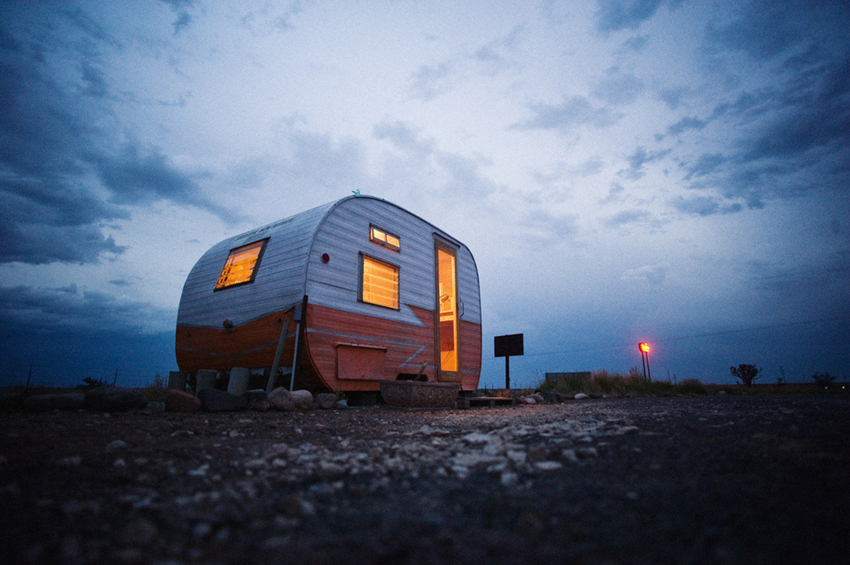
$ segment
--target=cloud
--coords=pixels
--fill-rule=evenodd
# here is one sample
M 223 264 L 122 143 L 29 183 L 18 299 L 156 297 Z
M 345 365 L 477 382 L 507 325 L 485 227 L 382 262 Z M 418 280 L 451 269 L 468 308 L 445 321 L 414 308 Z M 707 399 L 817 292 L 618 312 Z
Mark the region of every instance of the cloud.
M 117 245 L 112 236 L 105 237 L 98 227 L 93 225 L 59 226 L 2 222 L 0 226 L 0 239 L 3 243 L 0 253 L 0 261 L 5 263 L 16 262 L 35 265 L 62 262 L 82 264 L 97 263 L 105 256 L 122 254 L 128 247 Z
M 535 114 L 532 118 L 514 125 L 511 129 L 554 129 L 563 132 L 568 132 L 582 126 L 588 126 L 600 129 L 613 125 L 620 119 L 621 115 L 608 108 L 594 106 L 586 97 L 576 95 L 565 98 L 560 104 L 554 105 L 543 103 L 532 103 L 527 106 Z
M 715 171 L 727 161 L 726 157 L 719 153 L 708 154 L 704 153 L 697 159 L 696 163 L 689 165 L 685 164 L 684 166 L 687 171 L 686 180 L 692 180 L 690 179 L 709 175 Z
M 333 139 L 330 134 L 326 134 L 303 131 L 295 131 L 290 138 L 290 153 L 284 165 L 286 174 L 295 180 L 297 186 L 306 188 L 311 187 L 330 194 L 338 194 L 340 190 L 347 191 L 367 188 L 365 165 L 365 150 L 361 142 L 354 138 Z
M 620 183 L 616 182 L 612 182 L 609 187 L 608 195 L 604 199 L 600 200 L 600 204 L 607 204 L 619 201 L 625 189 Z
M 604 221 L 604 226 L 611 228 L 622 226 L 627 224 L 642 223 L 648 222 L 653 217 L 648 211 L 640 209 L 628 209 L 620 212 L 610 217 Z
M 650 19 L 663 4 L 668 4 L 672 9 L 681 4 L 681 0 L 599 0 L 599 7 L 595 15 L 597 30 L 606 35 L 610 32 L 626 29 L 637 29 L 644 20 Z
M 422 65 L 413 75 L 411 88 L 413 92 L 413 97 L 426 102 L 434 99 L 441 94 L 450 90 L 452 83 L 451 79 L 455 72 L 455 65 L 449 61 L 444 61 L 435 66 Z
M 663 262 L 653 265 L 649 265 L 638 268 L 625 271 L 620 278 L 625 281 L 641 281 L 655 286 L 659 286 L 666 280 L 671 268 L 669 262 Z
M 786 90 L 776 95 L 775 99 L 781 110 L 774 119 L 767 121 L 763 127 L 743 141 L 747 145 L 744 157 L 748 159 L 797 157 L 819 148 L 840 152 L 845 159 L 850 155 L 848 147 L 850 140 L 850 52 L 847 57 L 822 73 L 807 73 L 804 81 L 792 81 Z
M 490 68 L 494 71 L 500 70 L 509 66 L 509 53 L 515 46 L 518 42 L 524 31 L 524 26 L 515 26 L 510 33 L 503 37 L 498 38 L 486 44 L 477 50 L 473 56 L 473 60 Z
M 160 310 L 145 302 L 119 300 L 106 293 L 80 290 L 76 284 L 60 288 L 40 288 L 23 285 L 0 288 L 0 315 L 6 324 L 15 326 L 20 332 L 53 333 L 60 331 L 94 331 L 108 328 L 114 330 L 132 330 L 142 332 L 154 332 L 172 329 L 174 312 Z
M 406 124 L 400 121 L 396 120 L 385 119 L 373 127 L 373 138 L 380 140 L 385 140 L 389 141 L 398 149 L 406 153 L 422 158 L 433 154 L 435 149 L 433 140 L 424 141 L 419 139 L 418 132 L 411 128 Z
M 622 177 L 631 180 L 638 180 L 646 175 L 643 168 L 646 164 L 663 159 L 671 150 L 661 150 L 648 153 L 644 147 L 638 147 L 633 154 L 628 157 L 629 165 L 628 169 L 622 169 L 617 174 Z
M 198 181 L 209 177 L 203 172 L 186 173 L 178 169 L 159 148 L 137 142 L 116 143 L 117 133 L 105 126 L 111 122 L 113 97 L 110 93 L 110 80 L 99 63 L 101 52 L 121 49 L 117 41 L 80 9 L 50 15 L 56 19 L 53 26 L 42 28 L 31 22 L 16 22 L 13 14 L 0 22 L 0 195 L 3 211 L 16 211 L 5 216 L 3 228 L 4 245 L 0 251 L 0 262 L 16 261 L 37 264 L 56 262 L 94 263 L 104 256 L 121 253 L 126 249 L 101 233 L 103 222 L 130 218 L 129 206 L 164 200 L 197 206 L 225 218 L 227 212 L 203 197 Z M 55 60 L 61 48 L 65 50 L 61 60 Z
M 31 371 L 33 385 L 68 385 L 80 382 L 84 376 L 113 380 L 118 369 L 117 384 L 127 386 L 143 386 L 151 381 L 155 373 L 176 369 L 174 346 L 174 328 L 175 312 L 158 309 L 145 302 L 118 299 L 105 293 L 87 291 L 73 284 L 59 288 L 40 288 L 24 285 L 0 288 L 0 316 L 4 320 L 0 330 L 0 347 L 5 353 L 6 369 L 0 379 L 7 385 L 24 384 Z
M 620 73 L 615 70 L 609 71 L 609 76 L 597 82 L 592 91 L 593 97 L 610 106 L 621 106 L 631 104 L 642 94 L 645 89 L 643 81 L 634 75 L 629 73 Z
M 681 87 L 669 88 L 661 89 L 658 93 L 659 98 L 672 110 L 677 109 L 682 103 L 683 99 L 691 95 L 690 91 L 687 88 Z
M 715 136 L 717 150 L 679 159 L 689 189 L 712 191 L 699 197 L 673 199 L 667 202 L 679 211 L 704 215 L 738 211 L 742 203 L 751 208 L 764 207 L 769 200 L 793 198 L 809 192 L 842 193 L 850 182 L 850 46 L 846 41 L 846 30 L 850 24 L 850 14 L 835 3 L 790 2 L 777 5 L 757 3 L 745 4 L 726 25 L 708 25 L 704 48 L 729 57 L 729 66 L 735 65 L 742 54 L 754 59 L 771 77 L 769 82 L 752 81 L 746 89 L 733 90 L 703 118 L 688 116 L 668 127 L 668 134 L 678 135 L 691 130 L 699 130 L 703 139 Z
M 767 59 L 775 56 L 804 40 L 807 26 L 800 24 L 800 18 L 807 19 L 806 13 L 810 8 L 810 2 L 796 3 L 798 2 L 750 2 L 742 5 L 740 16 L 728 24 L 720 26 L 710 24 L 708 28 L 708 39 L 727 49 L 742 51 L 757 59 Z
M 195 4 L 195 0 L 160 0 L 164 3 L 170 6 L 177 15 L 177 19 L 173 22 L 172 26 L 174 31 L 174 35 L 179 34 L 181 30 L 188 27 L 192 22 L 192 16 L 187 9 L 193 8 Z
M 744 207 L 739 203 L 734 203 L 721 205 L 721 200 L 716 197 L 710 196 L 696 196 L 688 198 L 683 196 L 679 196 L 667 202 L 669 205 L 681 212 L 691 215 L 708 216 L 719 213 L 727 214 L 741 211 Z
M 154 146 L 141 147 L 138 142 L 125 143 L 117 155 L 100 155 L 93 158 L 102 184 L 111 191 L 111 201 L 120 204 L 143 204 L 163 200 L 168 200 L 181 204 L 187 204 L 205 208 L 224 218 L 228 215 L 226 211 L 206 200 L 202 195 L 196 179 L 209 177 L 209 173 L 200 173 L 193 176 L 178 170 L 172 165 L 168 157 L 162 153 L 160 149 Z
M 397 151 L 386 151 L 383 157 L 383 168 L 378 179 L 372 184 L 399 195 L 401 188 L 407 205 L 412 209 L 421 206 L 426 210 L 434 208 L 433 202 L 436 197 L 449 198 L 455 203 L 450 212 L 442 208 L 436 208 L 438 216 L 445 220 L 451 213 L 462 215 L 469 212 L 480 213 L 486 196 L 501 191 L 494 182 L 481 171 L 492 162 L 480 155 L 469 156 L 458 153 L 441 150 L 432 139 L 423 137 L 418 130 L 401 121 L 387 118 L 373 126 L 373 138 L 387 142 Z
M 700 130 L 706 127 L 707 122 L 703 120 L 693 117 L 685 117 L 677 122 L 669 126 L 667 131 L 671 135 L 677 136 L 688 130 Z

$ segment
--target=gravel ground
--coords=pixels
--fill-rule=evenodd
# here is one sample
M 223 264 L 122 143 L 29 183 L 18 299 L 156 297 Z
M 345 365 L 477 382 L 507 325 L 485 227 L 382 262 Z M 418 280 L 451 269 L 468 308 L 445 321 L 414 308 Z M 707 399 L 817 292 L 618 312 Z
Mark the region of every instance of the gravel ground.
M 850 394 L 820 395 L 732 395 L 704 397 L 591 399 L 552 405 L 442 411 L 405 411 L 377 408 L 300 412 L 260 412 L 177 414 L 145 411 L 113 414 L 85 411 L 42 413 L 0 412 L 0 557 L 3 563 L 448 563 L 818 563 L 844 563 L 850 552 L 850 440 Z

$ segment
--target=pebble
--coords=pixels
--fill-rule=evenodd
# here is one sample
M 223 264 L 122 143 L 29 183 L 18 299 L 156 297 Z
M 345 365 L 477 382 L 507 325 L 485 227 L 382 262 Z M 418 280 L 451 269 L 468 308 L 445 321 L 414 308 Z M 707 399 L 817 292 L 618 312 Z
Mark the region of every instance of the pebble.
M 126 545 L 143 546 L 147 546 L 157 538 L 159 532 L 157 527 L 151 522 L 144 518 L 136 518 L 125 525 L 119 535 L 119 540 Z
M 82 461 L 81 457 L 77 456 L 73 456 L 75 457 L 70 457 L 61 459 L 56 461 L 56 465 L 60 467 L 70 468 L 71 467 L 75 467 L 81 465 Z

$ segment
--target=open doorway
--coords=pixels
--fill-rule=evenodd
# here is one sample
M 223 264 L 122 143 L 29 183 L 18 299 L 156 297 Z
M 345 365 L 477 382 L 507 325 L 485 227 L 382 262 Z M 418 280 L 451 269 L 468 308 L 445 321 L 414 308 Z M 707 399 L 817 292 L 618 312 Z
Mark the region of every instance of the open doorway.
M 457 382 L 461 381 L 459 349 L 457 279 L 456 267 L 457 263 L 456 249 L 437 240 L 436 245 L 436 263 L 437 279 L 436 283 L 437 303 L 437 342 L 439 349 L 437 376 L 439 381 Z

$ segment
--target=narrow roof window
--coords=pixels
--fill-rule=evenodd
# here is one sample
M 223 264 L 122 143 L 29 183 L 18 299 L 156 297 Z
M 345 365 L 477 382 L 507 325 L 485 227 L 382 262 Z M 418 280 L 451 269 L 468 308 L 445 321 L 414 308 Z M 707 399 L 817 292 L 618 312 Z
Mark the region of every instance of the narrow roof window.
M 372 225 L 370 228 L 370 240 L 396 251 L 400 251 L 400 238 L 394 235 Z
M 214 290 L 218 290 L 237 285 L 250 283 L 254 280 L 264 248 L 268 239 L 265 239 L 231 250 L 215 286 Z

